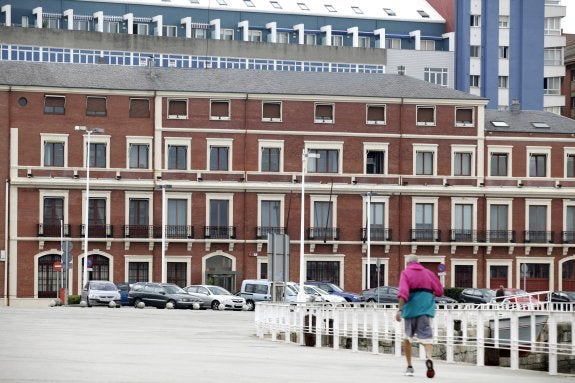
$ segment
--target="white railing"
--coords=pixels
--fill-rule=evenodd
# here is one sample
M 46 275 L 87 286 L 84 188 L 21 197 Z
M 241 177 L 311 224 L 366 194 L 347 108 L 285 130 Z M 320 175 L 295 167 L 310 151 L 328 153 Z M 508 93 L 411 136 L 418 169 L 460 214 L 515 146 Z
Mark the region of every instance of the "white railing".
M 561 307 L 566 311 L 553 310 L 545 303 L 536 304 L 524 304 L 519 307 L 514 303 L 488 304 L 460 304 L 445 308 L 438 308 L 433 323 L 435 344 L 443 348 L 442 353 L 447 362 L 462 361 L 458 353 L 462 349 L 475 350 L 474 359 L 469 362 L 485 366 L 485 350 L 508 350 L 511 369 L 519 369 L 520 354 L 531 353 L 548 354 L 548 373 L 555 376 L 558 372 L 558 360 L 567 358 L 575 362 L 575 320 L 574 307 L 567 304 Z M 343 345 L 353 351 L 369 351 L 374 354 L 385 352 L 391 353 L 398 357 L 402 355 L 402 323 L 395 320 L 397 305 L 370 304 L 272 303 L 258 303 L 256 307 L 255 320 L 257 335 L 262 339 L 268 337 L 273 341 L 280 340 L 319 347 L 325 346 L 338 349 Z M 424 356 L 423 349 L 420 345 L 420 357 Z

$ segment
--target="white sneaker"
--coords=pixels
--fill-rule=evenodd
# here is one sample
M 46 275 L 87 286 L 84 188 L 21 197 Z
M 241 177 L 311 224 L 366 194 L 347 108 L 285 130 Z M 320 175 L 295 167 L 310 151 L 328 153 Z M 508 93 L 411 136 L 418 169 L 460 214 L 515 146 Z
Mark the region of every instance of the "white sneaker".
M 404 376 L 414 376 L 414 371 L 413 367 L 409 366 L 408 366 L 404 374 Z

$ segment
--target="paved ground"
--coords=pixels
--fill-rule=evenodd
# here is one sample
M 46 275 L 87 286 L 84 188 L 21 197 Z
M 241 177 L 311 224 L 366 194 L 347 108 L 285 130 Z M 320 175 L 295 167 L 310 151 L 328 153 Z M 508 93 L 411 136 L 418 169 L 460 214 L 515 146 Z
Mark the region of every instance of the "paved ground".
M 416 377 L 402 377 L 405 366 L 403 358 L 344 350 L 321 349 L 258 339 L 255 335 L 254 312 L 235 312 L 171 310 L 95 307 L 11 308 L 1 307 L 0 312 L 0 382 L 128 382 L 220 382 L 249 383 L 270 382 L 276 383 L 311 382 L 323 383 L 420 382 L 466 382 L 544 383 L 575 382 L 574 376 L 550 376 L 545 373 L 525 371 L 512 371 L 507 368 L 474 366 L 436 362 L 437 376 L 432 380 L 424 378 L 424 362 L 419 360 L 415 363 Z

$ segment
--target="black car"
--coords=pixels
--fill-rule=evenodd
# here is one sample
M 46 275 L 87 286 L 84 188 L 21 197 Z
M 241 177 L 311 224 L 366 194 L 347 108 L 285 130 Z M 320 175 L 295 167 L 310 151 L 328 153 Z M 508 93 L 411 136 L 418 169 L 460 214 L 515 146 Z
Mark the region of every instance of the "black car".
M 495 297 L 495 296 L 492 290 L 485 288 L 465 288 L 461 293 L 460 298 L 459 296 L 459 301 L 463 303 L 479 303 L 477 304 L 490 303 Z
M 191 309 L 200 307 L 201 300 L 189 294 L 184 290 L 175 284 L 146 282 L 138 282 L 133 285 L 128 294 L 128 304 L 137 307 L 141 301 L 147 306 L 151 306 L 161 309 L 165 308 L 170 302 L 176 309 Z
M 335 284 L 330 282 L 311 281 L 307 281 L 304 285 L 310 285 L 318 287 L 323 290 L 330 294 L 337 295 L 342 297 L 348 302 L 360 302 L 365 300 L 362 295 L 347 291 L 345 291 Z
M 565 291 L 555 291 L 550 293 L 549 299 L 552 303 L 552 307 L 554 310 L 558 310 L 575 311 L 575 292 Z
M 398 303 L 399 300 L 398 295 L 398 287 L 394 286 L 379 286 L 379 287 L 366 290 L 362 291 L 362 295 L 365 301 L 369 302 L 388 303 Z

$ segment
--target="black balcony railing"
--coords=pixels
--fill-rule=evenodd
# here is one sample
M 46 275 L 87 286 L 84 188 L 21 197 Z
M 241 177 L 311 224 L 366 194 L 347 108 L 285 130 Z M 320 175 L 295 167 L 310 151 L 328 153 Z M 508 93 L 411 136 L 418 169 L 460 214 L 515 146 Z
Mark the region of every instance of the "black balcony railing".
M 339 229 L 331 227 L 315 227 L 313 228 L 308 228 L 308 240 L 339 240 Z
M 124 225 L 124 238 L 152 238 L 153 226 L 149 225 Z
M 171 239 L 194 239 L 194 227 L 186 225 L 165 225 L 165 237 Z M 154 237 L 157 238 L 162 238 L 162 225 L 156 225 L 153 227 Z
M 41 237 L 61 237 L 59 236 L 69 237 L 71 236 L 70 225 L 68 224 L 61 225 L 60 223 L 52 224 L 42 223 L 38 225 L 38 236 Z
M 423 242 L 440 241 L 441 239 L 441 231 L 436 229 L 410 229 L 410 235 L 411 241 L 425 241 Z
M 515 231 L 511 230 L 487 230 L 486 233 L 486 242 L 497 243 L 516 243 L 516 235 Z
M 284 227 L 270 227 L 267 226 L 263 227 L 256 227 L 256 239 L 266 239 L 268 234 L 284 234 L 285 230 L 284 231 Z
M 562 239 L 562 243 L 568 243 L 570 244 L 575 243 L 575 231 L 562 231 L 561 233 Z
M 88 224 L 88 236 L 92 238 L 108 238 L 113 237 L 113 225 Z M 85 225 L 81 225 L 81 236 L 85 236 Z
M 542 231 L 532 230 L 524 231 L 524 243 L 554 243 L 554 231 Z
M 485 242 L 485 231 L 481 230 L 454 229 L 449 231 L 449 240 L 453 242 Z
M 204 226 L 204 238 L 217 239 L 236 239 L 236 228 L 233 226 Z
M 372 228 L 374 227 L 370 228 L 370 236 L 371 241 L 391 241 L 392 239 L 392 230 L 387 228 Z M 367 241 L 367 229 L 362 227 L 361 232 L 361 239 L 363 242 Z

